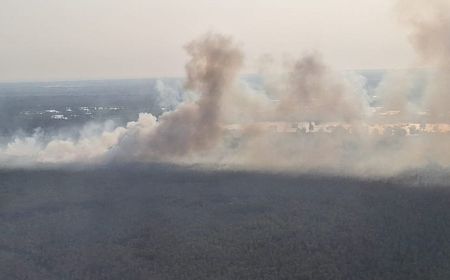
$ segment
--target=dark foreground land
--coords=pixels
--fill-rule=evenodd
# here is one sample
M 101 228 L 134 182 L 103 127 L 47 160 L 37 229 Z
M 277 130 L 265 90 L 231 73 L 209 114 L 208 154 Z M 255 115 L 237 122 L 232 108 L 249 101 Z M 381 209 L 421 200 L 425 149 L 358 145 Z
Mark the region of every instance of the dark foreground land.
M 59 170 L 45 171 L 0 171 L 0 279 L 267 279 L 450 279 L 450 187 L 412 186 L 391 180 L 367 181 L 353 179 L 312 176 L 288 176 L 238 172 L 209 172 L 163 166 L 141 166 L 137 167 L 116 167 L 79 171 Z

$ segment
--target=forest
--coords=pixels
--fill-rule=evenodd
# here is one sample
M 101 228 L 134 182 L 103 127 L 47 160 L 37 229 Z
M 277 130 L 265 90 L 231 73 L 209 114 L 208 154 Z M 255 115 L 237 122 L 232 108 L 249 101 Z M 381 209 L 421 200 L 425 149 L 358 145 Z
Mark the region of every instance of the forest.
M 126 166 L 78 167 L 60 169 L 0 170 L 0 279 L 295 279 L 450 279 L 450 190 L 445 184 L 429 183 L 427 172 L 411 172 L 395 178 L 375 179 L 358 179 L 327 175 L 294 175 L 216 170 L 155 164 L 131 164 Z

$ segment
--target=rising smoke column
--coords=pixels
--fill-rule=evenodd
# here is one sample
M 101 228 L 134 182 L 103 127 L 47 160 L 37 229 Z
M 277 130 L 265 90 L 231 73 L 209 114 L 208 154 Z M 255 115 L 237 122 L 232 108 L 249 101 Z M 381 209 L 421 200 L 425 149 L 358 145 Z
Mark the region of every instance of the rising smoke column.
M 401 23 L 405 25 L 409 30 L 409 39 L 411 44 L 416 52 L 421 63 L 426 67 L 432 70 L 428 78 L 422 107 L 428 113 L 427 118 L 427 123 L 448 123 L 450 120 L 450 15 L 450 2 L 446 0 L 398 0 L 396 10 Z M 420 146 L 415 148 L 420 150 L 425 160 L 447 167 L 450 165 L 450 144 L 448 132 L 445 134 L 433 134 L 424 138 Z M 440 130 L 438 127 L 432 130 Z
M 302 57 L 293 63 L 288 69 L 288 73 L 280 100 L 278 111 L 279 119 L 302 121 L 347 121 L 359 120 L 364 117 L 365 111 L 364 100 L 361 92 L 355 91 L 355 87 L 350 85 L 343 79 L 336 76 L 327 66 L 322 60 L 319 54 L 313 53 Z
M 231 38 L 217 34 L 209 33 L 188 44 L 185 48 L 191 58 L 186 67 L 187 78 L 186 89 L 200 94 L 196 102 L 189 102 L 180 106 L 174 111 L 163 114 L 158 121 L 147 115 L 143 115 L 141 119 L 146 119 L 147 125 L 142 125 L 139 121 L 133 125 L 122 141 L 117 150 L 121 154 L 127 157 L 131 156 L 148 160 L 171 159 L 188 155 L 192 153 L 206 151 L 216 145 L 222 134 L 222 99 L 224 94 L 229 91 L 236 79 L 238 72 L 242 65 L 243 55 Z
M 401 22 L 407 26 L 410 30 L 410 34 L 409 38 L 421 61 L 425 66 L 433 68 L 435 72 L 429 80 L 429 85 L 427 89 L 424 107 L 429 113 L 432 121 L 441 120 L 448 121 L 450 116 L 449 103 L 450 105 L 450 2 L 447 0 L 399 0 L 397 6 L 397 11 Z
M 133 161 L 171 161 L 177 163 L 198 162 L 215 165 L 219 163 L 253 169 L 286 170 L 301 172 L 311 170 L 347 172 L 353 175 L 378 174 L 394 174 L 409 168 L 425 167 L 430 162 L 450 167 L 450 145 L 449 136 L 442 133 L 431 135 L 424 133 L 418 137 L 409 137 L 399 123 L 388 129 L 380 126 L 380 136 L 371 134 L 366 124 L 374 121 L 368 112 L 366 96 L 360 84 L 351 82 L 345 77 L 335 74 L 321 59 L 317 54 L 307 55 L 284 64 L 285 68 L 281 78 L 269 79 L 277 84 L 267 87 L 256 94 L 237 85 L 237 77 L 243 61 L 242 53 L 230 37 L 209 33 L 186 45 L 186 51 L 191 57 L 186 67 L 186 89 L 196 94 L 198 99 L 190 99 L 176 107 L 174 111 L 165 113 L 158 118 L 150 114 L 141 113 L 138 120 L 113 130 L 109 129 L 100 135 L 88 135 L 80 140 L 55 138 L 48 143 L 42 143 L 33 137 L 24 141 L 19 139 L 0 150 L 0 161 L 9 162 L 10 157 L 19 157 L 32 162 L 97 162 L 102 160 Z M 448 27 L 449 23 L 445 2 L 433 1 L 413 1 L 400 1 L 398 7 L 402 21 L 411 27 L 411 41 L 426 64 L 439 69 L 430 81 L 425 104 L 433 119 L 442 119 L 448 115 L 450 64 Z M 381 89 L 390 97 L 394 92 L 391 84 L 395 84 L 395 95 L 388 105 L 407 111 L 408 99 L 403 97 L 410 91 L 409 83 L 399 84 L 393 81 Z M 272 122 L 285 126 L 296 133 L 285 133 L 284 129 L 268 130 L 266 124 L 259 126 L 257 122 Z M 226 129 L 227 124 L 243 124 L 244 129 L 236 136 Z M 301 123 L 310 121 L 310 128 L 305 130 Z M 407 114 L 403 120 L 409 122 Z

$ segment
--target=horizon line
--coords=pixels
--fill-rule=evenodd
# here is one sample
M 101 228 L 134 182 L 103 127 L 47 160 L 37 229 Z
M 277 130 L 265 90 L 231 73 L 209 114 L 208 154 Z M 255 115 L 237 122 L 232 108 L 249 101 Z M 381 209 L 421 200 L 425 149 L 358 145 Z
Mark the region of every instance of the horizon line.
M 82 82 L 89 82 L 112 81 L 137 81 L 141 80 L 176 79 L 184 79 L 186 76 L 178 76 L 174 75 L 172 76 L 158 76 L 136 77 L 108 77 L 100 78 L 102 77 L 94 78 L 72 78 L 50 79 L 35 79 L 13 80 L 0 80 L 0 84 L 22 84 L 45 83 L 51 83 Z M 363 68 L 353 69 L 349 68 L 336 70 L 339 72 L 342 71 L 344 72 L 349 71 L 359 72 L 368 71 L 380 72 L 395 71 L 425 70 L 430 68 L 428 67 L 417 67 L 413 68 Z M 238 76 L 240 77 L 253 76 L 257 76 L 259 73 L 245 73 Z

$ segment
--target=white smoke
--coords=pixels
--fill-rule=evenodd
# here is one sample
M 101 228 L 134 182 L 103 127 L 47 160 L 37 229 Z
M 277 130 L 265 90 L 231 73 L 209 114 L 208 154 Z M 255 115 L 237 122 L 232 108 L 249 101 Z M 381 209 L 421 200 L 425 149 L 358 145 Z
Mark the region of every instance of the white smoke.
M 76 140 L 59 136 L 45 142 L 39 132 L 29 137 L 18 137 L 0 149 L 0 159 L 4 164 L 93 162 L 104 164 L 113 161 L 126 161 L 196 163 L 242 168 L 298 172 L 316 171 L 329 172 L 342 172 L 354 175 L 389 175 L 413 168 L 420 168 L 431 164 L 450 167 L 450 134 L 449 116 L 450 86 L 448 81 L 450 65 L 450 9 L 443 9 L 444 1 L 413 1 L 400 1 L 397 8 L 402 22 L 411 28 L 411 40 L 422 61 L 437 70 L 429 81 L 421 102 L 412 102 L 410 97 L 414 87 L 414 75 L 390 73 L 375 91 L 382 108 L 370 106 L 371 99 L 364 87 L 364 80 L 359 75 L 336 73 L 325 64 L 318 53 L 308 54 L 296 60 L 289 59 L 278 64 L 268 55 L 262 61 L 263 89 L 255 89 L 239 79 L 243 58 L 240 48 L 230 37 L 209 33 L 188 44 L 185 49 L 191 58 L 186 67 L 186 89 L 189 93 L 188 99 L 162 82 L 156 83 L 161 95 L 161 105 L 174 110 L 163 113 L 159 118 L 142 112 L 137 120 L 122 127 L 105 127 L 101 129 L 89 130 Z

